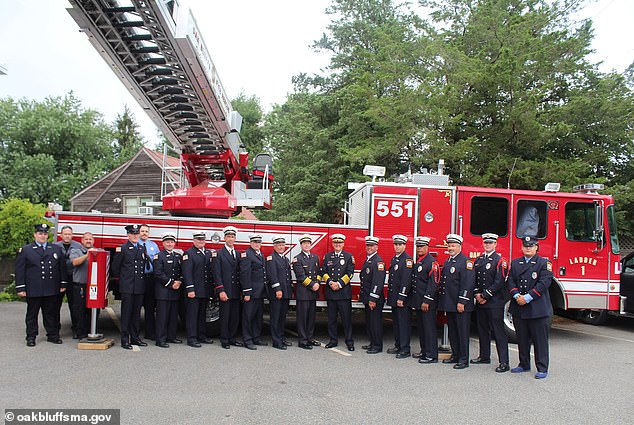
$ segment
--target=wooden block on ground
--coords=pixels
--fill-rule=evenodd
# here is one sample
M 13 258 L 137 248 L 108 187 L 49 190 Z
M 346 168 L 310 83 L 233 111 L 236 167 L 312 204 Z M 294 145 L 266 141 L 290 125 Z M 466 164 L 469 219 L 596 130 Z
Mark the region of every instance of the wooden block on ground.
M 447 359 L 449 359 L 451 356 L 451 352 L 439 352 L 438 356 L 438 360 L 441 361 Z
M 94 342 L 79 342 L 76 347 L 80 350 L 105 350 L 109 348 L 114 345 L 114 340 L 110 338 L 104 339 Z

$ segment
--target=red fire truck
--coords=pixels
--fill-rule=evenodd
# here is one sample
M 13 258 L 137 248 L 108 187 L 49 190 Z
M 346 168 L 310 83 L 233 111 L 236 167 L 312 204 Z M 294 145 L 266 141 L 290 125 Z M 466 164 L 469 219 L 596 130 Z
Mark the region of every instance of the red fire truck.
M 373 235 L 380 238 L 379 253 L 386 262 L 393 256 L 392 235 L 398 233 L 408 236 L 407 252 L 415 256 L 413 237 L 420 235 L 431 237 L 430 250 L 442 264 L 447 257 L 445 235 L 452 232 L 460 234 L 464 237 L 463 252 L 474 259 L 482 252 L 481 234 L 491 232 L 499 234 L 498 251 L 509 259 L 521 255 L 521 237 L 530 233 L 539 239 L 539 255 L 549 258 L 553 262 L 554 280 L 549 291 L 555 309 L 584 311 L 592 318 L 593 314 L 605 311 L 618 311 L 620 307 L 619 279 L 620 261 L 613 197 L 598 194 L 596 184 L 577 187 L 575 193 L 555 192 L 550 184 L 547 191 L 499 189 L 447 185 L 447 176 L 436 174 L 413 174 L 404 182 L 370 182 L 358 184 L 351 193 L 345 209 L 347 224 L 319 224 L 233 220 L 229 222 L 238 229 L 236 244 L 239 250 L 249 247 L 249 233 L 263 234 L 263 252 L 267 255 L 272 252 L 272 239 L 283 234 L 289 243 L 286 255 L 291 258 L 300 252 L 299 237 L 309 233 L 315 241 L 313 251 L 321 257 L 331 249 L 329 238 L 334 232 L 346 234 L 346 249 L 356 257 L 358 268 L 365 257 L 364 236 Z M 166 230 L 177 234 L 177 248 L 186 249 L 190 246 L 194 231 L 204 230 L 211 239 L 210 248 L 220 248 L 222 244 L 222 229 L 229 223 L 224 218 L 164 217 L 90 213 L 60 212 L 56 214 L 57 226 L 70 225 L 77 240 L 87 230 L 94 234 L 96 247 L 112 250 L 126 240 L 124 226 L 131 223 L 147 223 L 151 228 L 151 238 L 160 243 L 158 236 Z M 358 308 L 359 277 L 357 268 L 352 284 L 354 306 Z M 513 331 L 511 319 L 507 316 L 507 329 Z

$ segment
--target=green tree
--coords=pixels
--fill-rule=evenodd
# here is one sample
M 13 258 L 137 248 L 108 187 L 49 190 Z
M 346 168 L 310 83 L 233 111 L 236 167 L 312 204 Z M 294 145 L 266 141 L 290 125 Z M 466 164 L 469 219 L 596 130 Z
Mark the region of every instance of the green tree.
M 101 114 L 94 110 L 81 108 L 80 101 L 70 92 L 66 97 L 48 98 L 41 102 L 22 100 L 17 101 L 10 98 L 0 99 L 0 198 L 18 197 L 27 199 L 36 203 L 44 203 L 55 200 L 66 206 L 70 197 L 85 186 L 99 178 L 117 164 L 113 154 L 112 129 L 103 120 Z
M 136 154 L 139 149 L 143 146 L 144 141 L 138 130 L 138 125 L 136 122 L 134 115 L 130 110 L 127 105 L 124 105 L 124 111 L 115 118 L 114 125 L 115 155 L 119 163 L 122 163 L 126 161 Z
M 262 129 L 264 115 L 259 98 L 253 95 L 249 97 L 242 92 L 239 96 L 231 101 L 233 108 L 240 113 L 243 118 L 240 136 L 242 142 L 249 153 L 252 160 L 257 154 L 262 153 L 266 150 L 263 128 Z
M 0 248 L 0 257 L 14 257 L 21 247 L 33 240 L 34 226 L 43 223 L 49 223 L 45 220 L 44 216 L 46 209 L 43 204 L 31 204 L 28 200 L 11 198 L 0 201 L 0 238 L 3 242 Z

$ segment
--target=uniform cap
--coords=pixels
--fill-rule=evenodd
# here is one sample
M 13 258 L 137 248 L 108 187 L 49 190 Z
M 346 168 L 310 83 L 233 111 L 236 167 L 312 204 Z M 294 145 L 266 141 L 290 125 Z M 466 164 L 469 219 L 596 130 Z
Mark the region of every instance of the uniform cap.
M 418 246 L 428 246 L 431 239 L 429 237 L 423 236 L 419 236 L 415 238 L 415 245 Z
M 332 242 L 344 242 L 346 238 L 345 235 L 337 233 L 338 234 L 334 234 L 330 237 L 332 238 Z
M 176 237 L 174 233 L 172 232 L 164 232 L 161 236 L 162 241 L 170 239 L 176 241 Z
M 493 233 L 483 233 L 482 236 L 483 242 L 497 242 L 498 236 L 497 234 Z
M 461 235 L 455 234 L 454 234 L 451 233 L 446 235 L 446 239 L 447 243 L 456 243 L 461 244 L 463 243 L 463 239 Z
M 281 236 L 278 236 L 273 238 L 273 243 L 276 244 L 282 243 L 286 243 L 286 242 L 285 238 Z
M 225 236 L 230 235 L 237 235 L 237 230 L 235 227 L 231 226 L 225 226 L 227 227 L 223 228 L 223 233 Z
M 262 242 L 262 238 L 263 238 L 261 234 L 252 234 L 249 236 L 250 242 L 254 242 L 258 243 Z
M 125 226 L 126 232 L 129 234 L 136 234 L 140 233 L 140 225 L 136 224 L 131 224 L 133 225 L 129 225 Z
M 49 225 L 45 223 L 41 223 L 43 224 L 38 224 L 34 226 L 35 228 L 35 232 L 38 233 L 48 233 L 50 230 L 50 225 Z
M 307 241 L 312 243 L 312 237 L 306 233 L 299 238 L 299 242 L 301 243 Z
M 392 237 L 394 244 L 404 244 L 406 243 L 408 239 L 406 236 L 398 234 L 396 234 L 392 236 Z
M 538 241 L 536 237 L 534 236 L 524 236 L 522 239 L 522 246 L 529 247 L 534 246 L 538 244 Z
M 366 235 L 365 240 L 366 245 L 378 245 L 379 241 L 379 238 L 374 236 L 367 236 Z
M 192 234 L 193 239 L 199 239 L 206 240 L 206 233 L 203 231 L 197 231 Z

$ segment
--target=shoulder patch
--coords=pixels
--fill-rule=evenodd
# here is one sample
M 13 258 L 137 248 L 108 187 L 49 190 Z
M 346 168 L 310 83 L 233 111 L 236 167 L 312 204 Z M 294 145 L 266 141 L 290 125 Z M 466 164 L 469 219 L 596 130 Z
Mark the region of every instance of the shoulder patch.
M 217 257 L 217 253 L 216 251 L 212 251 L 211 254 L 212 257 Z
M 182 258 L 183 260 L 187 260 L 188 259 L 188 255 L 186 254 L 184 254 Z
M 355 264 L 355 257 L 353 256 L 351 256 L 351 260 L 353 265 Z
M 547 270 L 552 272 L 552 263 L 549 261 L 547 261 L 546 266 Z
M 266 257 L 267 262 L 268 261 L 272 261 L 273 258 L 272 255 L 270 255 Z
M 159 254 L 155 254 L 153 258 L 155 260 L 157 260 L 159 256 L 157 255 Z
M 116 248 L 116 252 L 121 252 L 122 250 L 120 246 Z
M 246 252 L 242 252 L 241 254 L 241 258 L 247 258 L 247 254 Z
M 385 269 L 385 263 L 383 262 L 378 262 L 377 265 L 378 270 L 380 271 L 384 271 Z
M 413 266 L 413 261 L 411 259 L 407 259 L 406 262 L 406 267 L 408 268 L 412 268 Z
M 468 270 L 472 270 L 474 266 L 473 261 L 469 260 L 467 260 L 466 263 L 466 267 Z

